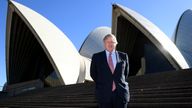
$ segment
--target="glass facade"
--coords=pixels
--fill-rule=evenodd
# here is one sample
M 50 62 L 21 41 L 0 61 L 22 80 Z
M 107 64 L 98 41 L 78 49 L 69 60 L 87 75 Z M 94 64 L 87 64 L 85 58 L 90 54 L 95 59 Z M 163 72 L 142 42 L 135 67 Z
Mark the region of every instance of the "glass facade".
M 51 74 L 47 77 L 45 79 L 45 85 L 47 86 L 51 86 L 52 87 L 61 85 L 59 80 L 58 76 L 57 76 L 55 71 L 51 72 Z
M 10 43 L 9 64 L 10 68 L 9 69 L 8 84 L 12 84 L 29 81 L 39 79 L 44 82 L 47 81 L 51 82 L 53 78 L 58 80 L 58 78 L 51 63 L 48 58 L 43 49 L 31 31 L 21 18 L 19 17 L 17 13 L 13 13 L 13 17 L 11 29 Z M 46 85 L 48 86 L 52 86 L 52 83 L 50 83 Z
M 138 74 L 141 70 L 144 72 L 141 72 L 143 74 L 139 74 L 140 75 L 148 74 L 149 73 L 162 72 L 166 71 L 175 70 L 175 69 L 165 56 L 161 53 L 160 49 L 157 48 L 154 43 L 153 43 L 136 27 L 130 22 L 123 17 L 124 16 L 119 16 L 117 20 L 118 20 L 117 27 L 117 42 L 118 40 L 117 50 L 128 53 L 129 59 L 130 69 L 129 76 L 131 76 L 138 75 Z
M 154 45 L 150 44 L 145 44 L 144 47 L 144 56 L 146 64 L 145 71 L 146 74 L 149 73 L 161 72 L 165 71 L 174 70 L 174 68 L 162 54 Z

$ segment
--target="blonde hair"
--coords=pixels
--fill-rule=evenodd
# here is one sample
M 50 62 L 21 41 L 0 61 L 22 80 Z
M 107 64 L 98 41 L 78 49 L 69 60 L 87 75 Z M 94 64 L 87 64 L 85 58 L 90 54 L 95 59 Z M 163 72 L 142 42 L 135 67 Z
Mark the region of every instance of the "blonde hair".
M 116 38 L 115 35 L 111 34 L 109 34 L 105 35 L 105 37 L 103 38 L 103 42 L 104 41 L 110 37 L 111 37 L 115 40 L 116 44 L 118 43 Z

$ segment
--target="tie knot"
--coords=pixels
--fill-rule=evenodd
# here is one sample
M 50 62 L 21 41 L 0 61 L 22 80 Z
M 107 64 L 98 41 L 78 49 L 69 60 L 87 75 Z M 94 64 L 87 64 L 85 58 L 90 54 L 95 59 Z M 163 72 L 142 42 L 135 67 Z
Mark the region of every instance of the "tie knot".
M 110 52 L 109 54 L 111 57 L 112 53 L 112 52 Z

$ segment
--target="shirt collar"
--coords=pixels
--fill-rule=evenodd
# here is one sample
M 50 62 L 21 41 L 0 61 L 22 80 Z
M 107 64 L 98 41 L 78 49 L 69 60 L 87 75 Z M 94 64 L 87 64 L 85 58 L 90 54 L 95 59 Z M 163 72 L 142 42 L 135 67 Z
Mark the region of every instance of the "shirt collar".
M 108 56 L 110 52 L 106 50 L 105 51 Z M 115 48 L 112 52 L 112 55 L 115 54 Z

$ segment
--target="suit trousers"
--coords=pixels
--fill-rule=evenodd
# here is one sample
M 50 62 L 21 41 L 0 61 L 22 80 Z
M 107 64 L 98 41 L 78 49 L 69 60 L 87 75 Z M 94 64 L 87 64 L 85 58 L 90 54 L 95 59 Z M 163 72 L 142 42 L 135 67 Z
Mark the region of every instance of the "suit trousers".
M 111 98 L 109 102 L 105 102 L 99 103 L 99 108 L 127 108 L 128 102 L 124 102 L 122 98 L 117 95 L 117 91 L 116 90 L 112 92 L 112 94 Z

